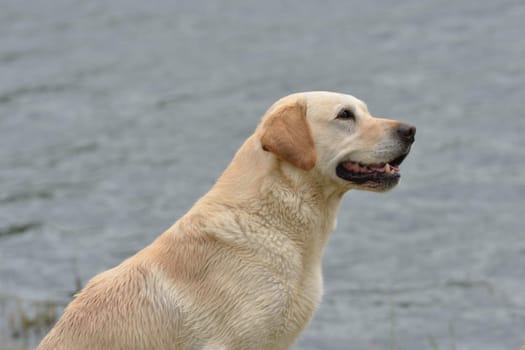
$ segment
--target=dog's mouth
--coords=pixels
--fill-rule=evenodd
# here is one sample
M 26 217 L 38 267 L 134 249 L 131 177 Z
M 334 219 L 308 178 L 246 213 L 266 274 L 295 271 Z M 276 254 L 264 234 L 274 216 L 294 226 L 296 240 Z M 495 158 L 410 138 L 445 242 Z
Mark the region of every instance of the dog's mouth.
M 400 165 L 409 153 L 405 153 L 400 156 L 385 163 L 365 164 L 348 160 L 339 163 L 336 169 L 337 176 L 345 180 L 359 185 L 364 184 L 374 187 L 380 186 L 385 188 L 392 187 L 398 183 L 400 176 Z

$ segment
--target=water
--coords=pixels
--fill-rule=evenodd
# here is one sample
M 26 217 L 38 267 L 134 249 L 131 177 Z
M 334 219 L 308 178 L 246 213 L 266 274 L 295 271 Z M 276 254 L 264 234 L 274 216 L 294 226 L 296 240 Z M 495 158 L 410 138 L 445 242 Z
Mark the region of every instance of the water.
M 525 343 L 525 231 L 523 227 L 525 184 L 524 111 L 525 4 L 521 1 L 386 1 L 351 2 L 333 1 L 198 2 L 68 1 L 39 2 L 0 0 L 0 342 L 1 346 L 34 345 L 45 331 L 21 335 L 20 312 L 29 320 L 43 303 L 58 313 L 78 285 L 137 251 L 179 218 L 213 183 L 271 103 L 287 93 L 308 90 L 332 90 L 351 93 L 366 101 L 374 115 L 406 120 L 419 126 L 415 147 L 403 167 L 403 180 L 391 194 L 348 193 L 341 208 L 338 229 L 332 236 L 324 256 L 325 296 L 321 307 L 295 350 L 327 349 L 517 349 Z

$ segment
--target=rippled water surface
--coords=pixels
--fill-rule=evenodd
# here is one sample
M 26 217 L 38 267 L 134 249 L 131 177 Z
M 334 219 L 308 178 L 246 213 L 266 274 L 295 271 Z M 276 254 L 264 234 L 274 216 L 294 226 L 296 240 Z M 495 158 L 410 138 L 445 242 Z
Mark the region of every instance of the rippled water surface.
M 339 222 L 324 255 L 325 295 L 322 306 L 295 349 L 403 349 L 508 350 L 525 344 L 525 177 L 524 116 L 525 48 L 524 1 L 392 1 L 343 2 L 291 1 L 159 2 L 58 0 L 52 2 L 0 0 L 0 348 L 35 344 L 43 335 L 45 327 L 70 299 L 76 287 L 145 246 L 186 211 L 211 186 L 272 101 L 293 91 L 332 90 L 354 94 L 367 102 L 373 115 L 406 120 L 419 126 L 414 150 L 403 166 L 403 179 L 398 188 L 387 194 L 348 192 L 340 211 Z

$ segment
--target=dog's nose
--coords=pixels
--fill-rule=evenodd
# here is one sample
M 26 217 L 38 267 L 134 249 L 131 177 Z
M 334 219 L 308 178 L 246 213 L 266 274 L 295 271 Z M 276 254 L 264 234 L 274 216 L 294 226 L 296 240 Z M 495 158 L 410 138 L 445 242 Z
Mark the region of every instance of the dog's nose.
M 404 141 L 412 143 L 413 142 L 414 142 L 416 131 L 416 127 L 410 124 L 402 123 L 401 122 L 397 129 L 397 133 L 400 138 Z

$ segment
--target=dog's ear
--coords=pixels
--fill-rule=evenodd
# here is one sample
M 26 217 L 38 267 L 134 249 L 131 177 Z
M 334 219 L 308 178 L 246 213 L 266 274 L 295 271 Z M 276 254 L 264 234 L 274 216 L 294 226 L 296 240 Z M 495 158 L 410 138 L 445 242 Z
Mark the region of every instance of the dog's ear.
M 308 123 L 306 119 L 306 104 L 301 101 L 294 101 L 282 105 L 270 110 L 264 119 L 261 143 L 264 150 L 274 153 L 280 159 L 286 161 L 299 168 L 306 170 L 310 170 L 315 166 L 316 160 L 316 153 L 312 134 Z

